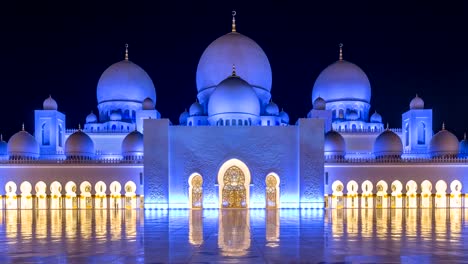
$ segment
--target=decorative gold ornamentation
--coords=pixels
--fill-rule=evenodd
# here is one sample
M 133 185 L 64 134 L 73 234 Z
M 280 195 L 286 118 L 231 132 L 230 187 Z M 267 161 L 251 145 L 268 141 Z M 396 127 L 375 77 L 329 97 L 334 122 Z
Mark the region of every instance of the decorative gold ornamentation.
M 277 208 L 277 200 L 276 202 L 277 196 L 277 181 L 276 177 L 272 175 L 268 175 L 266 179 L 266 207 L 269 208 Z
M 203 191 L 202 187 L 203 181 L 202 177 L 200 175 L 196 175 L 191 179 L 191 183 L 192 189 L 191 188 L 192 202 L 192 208 L 202 208 L 203 200 Z
M 241 169 L 237 166 L 233 166 L 228 168 L 224 175 L 223 180 L 224 185 L 222 191 L 222 208 L 244 208 L 247 206 L 246 201 L 246 190 L 244 185 L 245 183 L 245 176 Z

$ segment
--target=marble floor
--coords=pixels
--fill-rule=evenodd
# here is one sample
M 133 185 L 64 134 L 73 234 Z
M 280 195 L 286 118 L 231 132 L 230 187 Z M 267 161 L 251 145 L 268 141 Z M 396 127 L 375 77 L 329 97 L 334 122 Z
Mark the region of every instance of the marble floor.
M 0 210 L 0 263 L 419 263 L 468 263 L 468 232 L 466 216 L 468 212 L 462 209 L 373 209 L 302 210 L 285 209 L 281 210 L 64 210 Z

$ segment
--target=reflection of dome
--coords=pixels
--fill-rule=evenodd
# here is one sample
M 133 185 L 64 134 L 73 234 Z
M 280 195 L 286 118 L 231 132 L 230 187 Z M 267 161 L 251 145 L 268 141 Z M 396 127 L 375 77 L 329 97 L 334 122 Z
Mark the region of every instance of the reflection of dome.
M 417 95 L 416 94 L 415 98 L 412 99 L 410 103 L 410 109 L 424 109 L 424 101 Z
M 289 116 L 283 109 L 279 114 L 279 116 L 281 120 L 282 124 L 283 123 L 289 124 Z
M 190 106 L 189 111 L 189 115 L 192 116 L 199 116 L 203 115 L 203 108 L 201 104 L 197 101 Z
M 468 140 L 466 138 L 466 134 L 465 132 L 464 138 L 461 142 L 460 140 L 459 149 L 460 156 L 465 157 L 467 157 L 468 155 Z
M 118 121 L 122 120 L 122 116 L 120 112 L 112 112 L 110 116 L 110 120 L 113 121 Z
M 320 96 L 327 102 L 342 101 L 362 101 L 370 104 L 371 94 L 371 88 L 370 83 L 365 73 L 356 65 L 350 62 L 343 60 L 339 60 L 326 68 L 322 71 L 316 80 L 312 92 L 312 103 Z
M 370 120 L 371 123 L 382 123 L 382 118 L 380 114 L 378 114 L 375 110 L 374 114 L 371 115 Z
M 390 156 L 396 156 L 400 157 L 402 155 L 403 151 L 403 147 L 402 142 L 399 136 L 391 130 L 388 129 L 384 131 L 375 139 L 374 148 L 374 153 L 377 158 L 381 157 Z
M 133 157 L 139 157 L 143 156 L 144 147 L 143 140 L 143 134 L 138 131 L 134 131 L 130 133 L 124 138 L 124 139 L 122 143 L 122 154 L 124 158 Z
M 143 100 L 142 105 L 142 109 L 145 110 L 153 110 L 155 109 L 155 105 L 153 100 L 151 98 L 147 97 Z
M 213 88 L 225 79 L 230 73 L 231 65 L 235 64 L 238 68 L 237 74 L 243 78 L 249 84 L 254 87 L 269 91 L 271 90 L 272 76 L 270 65 L 267 56 L 258 44 L 250 38 L 236 32 L 231 32 L 220 37 L 211 43 L 205 50 L 200 59 L 197 69 L 196 78 L 197 88 L 199 92 L 205 89 Z
M 7 149 L 8 143 L 3 140 L 3 136 L 1 134 L 0 136 L 0 156 L 4 156 L 8 155 L 8 151 Z
M 318 110 L 325 110 L 326 108 L 326 102 L 322 97 L 318 96 L 313 102 L 313 109 Z
M 34 159 L 39 157 L 39 146 L 36 141 L 34 137 L 26 131 L 22 130 L 13 135 L 8 142 L 7 149 L 8 155 L 12 158 L 32 158 Z
M 179 123 L 180 125 L 185 124 L 187 123 L 187 119 L 189 116 L 189 112 L 188 114 L 187 110 L 186 110 L 180 114 L 179 119 Z
M 50 96 L 48 98 L 44 100 L 43 105 L 43 110 L 57 110 L 58 108 L 57 102 Z
M 100 78 L 97 87 L 97 96 L 98 104 L 109 101 L 122 101 L 142 103 L 145 98 L 149 97 L 154 102 L 156 102 L 156 97 L 155 88 L 151 79 L 148 75 L 142 68 L 130 61 L 126 60 L 122 60 L 122 61 L 115 63 L 106 69 Z
M 96 123 L 97 121 L 97 117 L 92 111 L 86 118 L 86 123 Z
M 78 130 L 68 137 L 65 143 L 65 155 L 69 158 L 92 158 L 95 152 L 94 149 L 94 142 L 87 134 L 80 130 Z
M 208 105 L 208 115 L 211 117 L 222 114 L 245 115 L 256 117 L 260 115 L 260 104 L 257 95 L 249 84 L 242 79 L 236 76 L 230 76 L 219 84 L 211 96 Z
M 346 146 L 345 141 L 341 134 L 335 131 L 331 130 L 325 134 L 324 150 L 325 156 L 344 156 L 346 152 Z
M 275 116 L 277 116 L 279 113 L 279 109 L 277 105 L 277 104 L 272 101 L 271 101 L 266 105 L 265 110 L 266 115 Z
M 442 156 L 453 156 L 458 155 L 459 151 L 459 143 L 457 137 L 449 131 L 445 130 L 444 125 L 442 130 L 435 134 L 432 138 L 430 142 L 430 148 L 429 146 L 431 156 L 435 157 Z

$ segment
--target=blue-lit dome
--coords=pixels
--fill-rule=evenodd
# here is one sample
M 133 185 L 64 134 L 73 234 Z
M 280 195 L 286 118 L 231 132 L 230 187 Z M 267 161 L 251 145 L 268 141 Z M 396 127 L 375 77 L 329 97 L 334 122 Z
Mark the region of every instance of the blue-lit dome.
M 344 156 L 346 152 L 346 144 L 344 139 L 342 135 L 339 133 L 335 131 L 331 130 L 325 134 L 324 145 L 324 152 L 325 156 Z
M 199 102 L 195 102 L 190 106 L 189 111 L 189 115 L 192 116 L 199 116 L 203 115 L 203 107 Z
M 442 130 L 435 134 L 431 139 L 429 149 L 430 149 L 430 153 L 432 157 L 451 157 L 455 156 L 459 154 L 459 142 L 456 136 L 447 130 L 443 126 Z
M 259 88 L 269 92 L 271 90 L 272 78 L 272 74 L 269 61 L 266 55 L 260 46 L 254 41 L 248 37 L 236 32 L 231 32 L 220 37 L 211 43 L 205 50 L 200 59 L 197 69 L 196 78 L 197 88 L 199 92 L 210 88 L 214 88 L 228 76 L 229 76 L 231 67 L 234 63 L 238 69 L 237 74 L 243 78 L 248 83 L 255 88 Z
M 416 95 L 415 98 L 412 99 L 410 103 L 410 109 L 424 109 L 424 100 L 423 102 L 422 98 L 418 97 L 418 95 Z
M 378 114 L 375 110 L 374 114 L 371 115 L 370 120 L 371 123 L 382 123 L 382 118 L 380 114 Z
M 266 105 L 265 109 L 265 113 L 266 115 L 275 116 L 279 115 L 279 109 L 277 105 L 277 104 L 272 101 L 271 101 Z
M 43 110 L 57 110 L 58 108 L 57 102 L 50 96 L 48 98 L 44 100 L 43 105 Z
M 377 158 L 382 157 L 400 157 L 403 153 L 403 145 L 401 140 L 399 136 L 391 130 L 387 129 L 380 134 L 375 140 L 374 147 L 374 154 Z
M 180 114 L 179 119 L 179 124 L 181 125 L 185 125 L 187 123 L 187 119 L 189 116 L 189 112 L 188 114 L 187 110 L 186 110 Z
M 80 130 L 78 130 L 68 137 L 65 143 L 65 155 L 69 158 L 90 158 L 94 157 L 95 152 L 94 147 L 94 142 L 87 134 Z
M 96 123 L 97 121 L 97 117 L 92 111 L 86 118 L 86 123 Z
M 12 158 L 30 158 L 35 159 L 39 157 L 39 146 L 36 141 L 34 137 L 26 131 L 22 130 L 13 135 L 8 142 L 7 149 L 8 155 Z
M 362 69 L 350 62 L 343 60 L 338 60 L 338 61 L 330 65 L 322 71 L 316 80 L 312 92 L 312 103 L 320 96 L 328 103 L 338 101 L 360 101 L 370 103 L 371 95 L 371 87 L 368 78 Z
M 237 119 L 237 117 L 242 116 L 245 118 L 254 118 L 259 116 L 260 112 L 260 104 L 257 95 L 249 84 L 238 76 L 230 76 L 219 84 L 211 96 L 208 105 L 208 116 L 216 119 L 218 114 L 222 118 L 228 119 L 230 118 Z
M 149 97 L 154 102 L 156 102 L 156 95 L 155 88 L 151 79 L 143 69 L 133 62 L 127 60 L 123 60 L 116 63 L 107 68 L 101 76 L 97 86 L 97 96 L 98 104 L 110 101 L 121 101 L 142 103 L 145 98 Z
M 143 134 L 138 131 L 133 131 L 126 136 L 122 142 L 122 154 L 124 158 L 136 157 L 140 157 L 143 156 L 144 150 Z
M 281 110 L 280 114 L 279 112 L 279 116 L 280 118 L 282 123 L 289 124 L 289 115 L 283 110 Z

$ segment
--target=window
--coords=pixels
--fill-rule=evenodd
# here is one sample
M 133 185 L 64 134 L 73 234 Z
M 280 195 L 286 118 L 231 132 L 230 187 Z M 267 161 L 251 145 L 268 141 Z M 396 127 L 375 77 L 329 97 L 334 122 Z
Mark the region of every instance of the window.
M 424 145 L 425 143 L 426 126 L 423 122 L 419 122 L 417 130 L 417 144 L 420 145 Z
M 41 126 L 42 143 L 43 146 L 47 146 L 50 145 L 50 133 L 49 124 L 47 123 L 43 123 L 42 128 Z
M 405 125 L 405 146 L 409 146 L 409 125 L 407 122 Z
M 59 125 L 58 128 L 58 143 L 59 147 L 62 147 L 63 137 L 63 130 L 62 125 Z
M 339 110 L 339 114 L 338 118 L 343 119 L 344 117 L 344 110 L 342 109 Z

